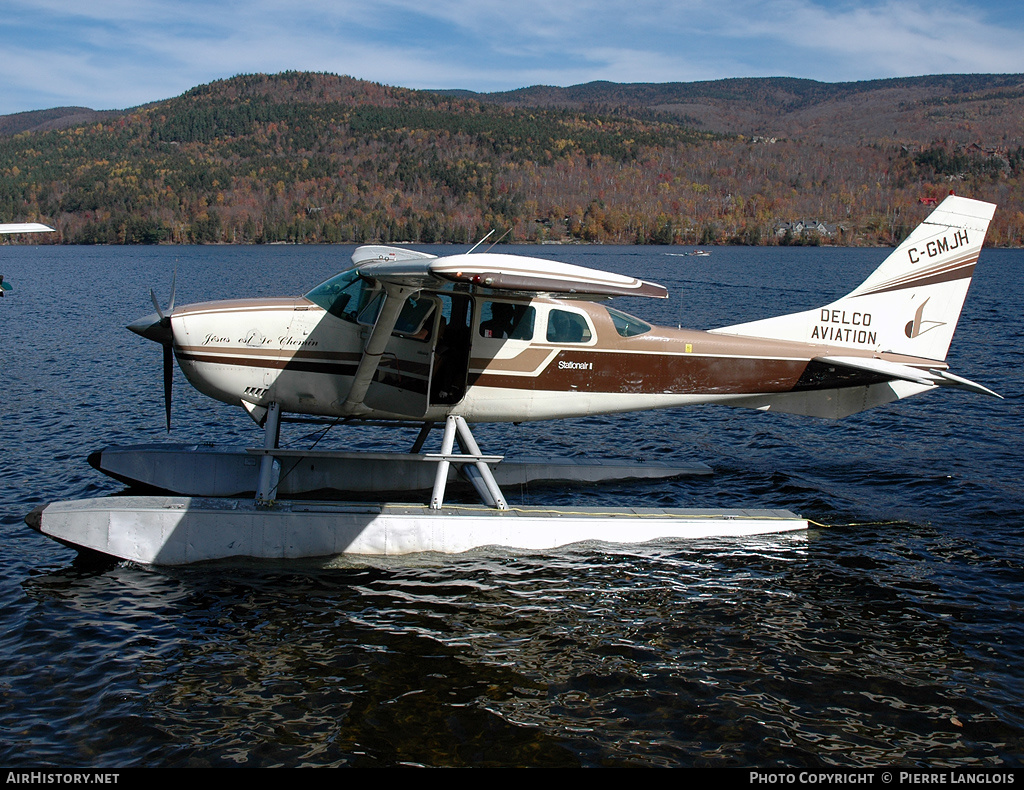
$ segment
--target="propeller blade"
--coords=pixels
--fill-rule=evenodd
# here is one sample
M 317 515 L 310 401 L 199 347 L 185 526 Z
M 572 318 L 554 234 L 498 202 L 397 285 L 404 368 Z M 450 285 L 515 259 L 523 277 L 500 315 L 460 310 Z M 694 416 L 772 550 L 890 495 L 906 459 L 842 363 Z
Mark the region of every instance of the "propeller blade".
M 169 304 L 165 313 L 161 308 L 152 288 L 150 290 L 150 297 L 152 302 L 161 321 L 165 323 L 168 322 L 170 317 L 173 313 L 175 301 L 176 289 L 176 267 L 172 274 L 171 290 Z
M 161 320 L 164 318 L 164 314 L 160 306 L 158 301 L 152 288 L 151 287 L 150 294 L 151 300 L 156 310 L 157 314 Z
M 166 312 L 161 307 L 152 288 L 150 290 L 150 297 L 157 313 L 129 324 L 128 329 L 148 339 L 161 343 L 163 350 L 163 384 L 167 432 L 171 430 L 171 409 L 174 361 L 173 344 L 173 333 L 171 319 L 174 308 L 176 289 L 176 266 L 172 276 L 170 300 Z
M 173 312 L 175 303 L 176 285 L 176 266 L 172 273 L 172 278 L 170 298 L 167 310 L 167 315 L 170 316 Z
M 173 367 L 174 363 L 173 354 L 173 349 L 171 343 L 165 343 L 163 346 L 163 379 L 166 421 L 167 431 L 169 432 L 171 428 L 171 402 L 173 378 Z

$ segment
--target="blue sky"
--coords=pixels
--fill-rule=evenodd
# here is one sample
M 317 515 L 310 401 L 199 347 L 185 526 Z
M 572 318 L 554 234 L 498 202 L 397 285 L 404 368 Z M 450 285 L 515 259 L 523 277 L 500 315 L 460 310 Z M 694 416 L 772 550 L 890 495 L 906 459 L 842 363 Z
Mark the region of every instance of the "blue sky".
M 749 76 L 795 76 L 831 82 L 943 73 L 1024 73 L 1024 4 L 1016 0 L 842 0 L 438 0 L 65 0 L 0 0 L 0 114 L 67 105 L 116 110 L 175 96 L 196 85 L 244 73 L 301 70 L 331 72 L 409 88 L 464 88 L 488 92 L 539 84 L 567 86 L 599 79 L 620 82 L 671 82 Z

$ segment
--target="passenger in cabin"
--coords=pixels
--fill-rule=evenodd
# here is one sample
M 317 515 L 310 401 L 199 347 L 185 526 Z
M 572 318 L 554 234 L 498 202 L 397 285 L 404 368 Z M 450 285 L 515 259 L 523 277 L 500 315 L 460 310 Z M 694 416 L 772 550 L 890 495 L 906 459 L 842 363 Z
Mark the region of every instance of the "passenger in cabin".
M 530 306 L 498 302 L 487 302 L 483 304 L 479 332 L 481 337 L 505 339 L 528 340 L 532 339 L 535 310 Z
M 480 323 L 480 333 L 482 337 L 495 338 L 508 338 L 512 332 L 514 313 L 512 304 L 497 302 L 490 302 L 491 318 Z
M 573 343 L 586 342 L 590 340 L 591 334 L 585 320 L 581 315 L 560 310 L 552 310 L 549 314 L 546 338 L 549 342 L 558 343 Z

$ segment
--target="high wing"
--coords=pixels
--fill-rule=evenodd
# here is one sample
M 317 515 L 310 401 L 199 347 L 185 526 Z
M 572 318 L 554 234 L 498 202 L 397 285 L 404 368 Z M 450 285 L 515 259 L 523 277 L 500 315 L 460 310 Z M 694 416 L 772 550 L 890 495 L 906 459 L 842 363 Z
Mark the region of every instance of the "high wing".
M 0 235 L 27 233 L 54 232 L 54 229 L 41 223 L 0 223 Z M 5 292 L 11 290 L 12 286 L 8 283 L 3 282 L 3 276 L 0 274 L 0 297 Z
M 440 258 L 423 253 L 387 247 L 373 246 L 358 248 L 352 257 L 361 275 L 394 285 L 414 288 L 441 287 L 447 282 L 470 285 L 512 293 L 549 293 L 578 298 L 606 298 L 614 296 L 639 296 L 655 298 L 668 298 L 668 290 L 662 286 L 635 278 L 574 265 L 524 256 L 495 253 L 462 254 Z

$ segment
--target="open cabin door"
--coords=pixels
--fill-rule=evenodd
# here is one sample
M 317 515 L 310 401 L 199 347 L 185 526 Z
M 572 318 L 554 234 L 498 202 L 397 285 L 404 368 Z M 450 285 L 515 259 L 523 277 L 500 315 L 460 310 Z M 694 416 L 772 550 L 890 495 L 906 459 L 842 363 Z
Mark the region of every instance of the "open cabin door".
M 433 368 L 430 386 L 430 405 L 445 406 L 457 404 L 464 397 L 466 390 L 471 347 L 472 301 L 466 294 L 446 293 L 437 295 L 441 310 L 438 335 L 433 358 Z
M 447 405 L 456 403 L 464 397 L 469 355 L 469 329 L 471 303 L 468 297 L 460 294 L 437 294 L 420 292 L 407 298 L 382 355 L 375 375 L 366 393 L 365 404 L 371 408 L 415 419 L 423 418 L 432 404 Z M 360 316 L 360 322 L 370 324 L 374 322 L 380 309 L 380 303 L 370 303 Z

